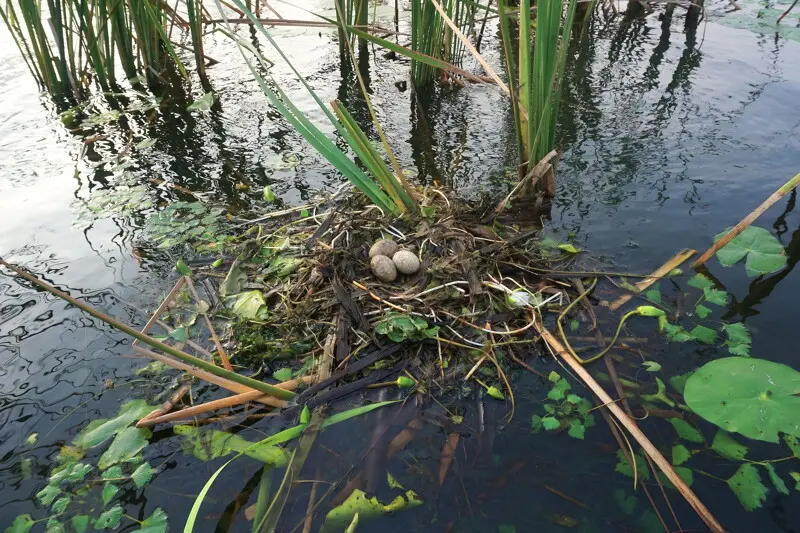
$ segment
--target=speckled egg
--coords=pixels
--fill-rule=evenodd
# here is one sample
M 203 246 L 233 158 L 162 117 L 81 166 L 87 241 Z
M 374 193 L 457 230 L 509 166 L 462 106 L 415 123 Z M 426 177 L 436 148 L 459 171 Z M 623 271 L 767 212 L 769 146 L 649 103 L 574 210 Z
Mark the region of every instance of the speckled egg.
M 376 278 L 384 282 L 393 282 L 397 277 L 397 269 L 393 260 L 386 256 L 382 255 L 376 255 L 371 259 L 370 264 L 371 269 Z
M 395 254 L 398 248 L 397 244 L 395 241 L 388 239 L 380 239 L 373 244 L 369 251 L 369 258 L 371 259 L 380 255 L 390 258 Z
M 408 275 L 418 272 L 420 268 L 420 261 L 416 255 L 410 251 L 406 250 L 399 250 L 392 256 L 392 260 L 398 271 Z

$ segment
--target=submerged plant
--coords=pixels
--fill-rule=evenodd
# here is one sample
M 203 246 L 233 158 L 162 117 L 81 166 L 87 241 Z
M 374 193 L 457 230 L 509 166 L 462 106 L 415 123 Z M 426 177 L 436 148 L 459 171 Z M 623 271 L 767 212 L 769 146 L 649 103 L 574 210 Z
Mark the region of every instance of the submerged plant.
M 568 435 L 574 438 L 583 440 L 587 429 L 595 425 L 594 415 L 590 412 L 593 407 L 589 400 L 571 392 L 571 386 L 568 381 L 555 372 L 551 372 L 548 377 L 551 387 L 547 395 L 547 399 L 543 404 L 544 416 L 532 415 L 532 431 L 537 432 L 543 429 L 549 431 L 567 429 Z

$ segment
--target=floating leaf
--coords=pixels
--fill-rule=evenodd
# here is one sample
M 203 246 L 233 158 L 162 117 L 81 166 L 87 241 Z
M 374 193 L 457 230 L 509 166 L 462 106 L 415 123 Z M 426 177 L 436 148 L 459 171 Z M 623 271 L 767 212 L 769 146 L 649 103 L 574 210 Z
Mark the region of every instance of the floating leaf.
M 770 479 L 777 490 L 784 495 L 788 495 L 790 492 L 782 478 L 778 474 L 774 467 L 771 463 L 764 463 L 763 465 L 767 471 Z
M 565 379 L 561 379 L 556 382 L 548 392 L 547 397 L 548 398 L 555 401 L 560 401 L 566 398 L 567 392 L 572 389 L 570 385 Z
M 689 333 L 684 330 L 683 327 L 670 324 L 664 324 L 664 331 L 667 337 L 670 341 L 677 342 L 686 342 L 694 340 L 694 337 Z
M 17 516 L 9 527 L 5 529 L 5 533 L 27 533 L 31 530 L 35 523 L 30 514 L 23 514 Z
M 691 456 L 691 452 L 684 446 L 679 444 L 672 447 L 672 464 L 677 466 L 685 463 Z
M 77 435 L 73 442 L 78 446 L 85 448 L 90 448 L 101 444 L 118 433 L 118 432 L 153 411 L 157 407 L 148 405 L 144 400 L 132 400 L 122 405 L 117 416 L 109 420 L 102 419 L 93 421 L 83 430 Z
M 273 372 L 272 377 L 277 380 L 283 382 L 292 379 L 293 375 L 292 368 L 284 367 Z
M 150 463 L 145 462 L 137 467 L 135 471 L 131 474 L 131 478 L 137 488 L 141 488 L 150 481 L 154 473 L 153 468 L 148 464 Z
M 782 244 L 766 229 L 754 226 L 749 226 L 715 254 L 722 265 L 728 267 L 734 265 L 745 257 L 745 264 L 747 275 L 753 277 L 779 271 L 786 265 L 787 259 L 785 250 Z M 715 236 L 715 242 L 722 238 L 728 231 Z
M 71 497 L 67 495 L 60 498 L 55 501 L 52 506 L 51 509 L 54 513 L 59 514 L 65 511 L 68 506 L 71 502 Z
M 740 357 L 727 357 L 710 362 L 696 371 L 687 382 L 684 396 L 689 408 L 703 418 L 730 432 L 736 432 L 753 439 L 777 443 L 779 432 L 800 437 L 797 414 L 800 410 L 800 373 L 785 365 L 765 360 Z
M 400 313 L 389 313 L 375 326 L 375 331 L 381 335 L 385 335 L 394 342 L 402 342 L 406 340 L 427 339 L 436 337 L 438 334 L 438 326 L 430 327 L 426 321 L 420 317 L 411 316 Z
M 619 489 L 614 490 L 614 497 L 616 502 L 623 512 L 627 515 L 632 515 L 637 505 L 637 501 L 635 497 L 631 495 L 626 494 L 625 490 Z
M 688 282 L 689 286 L 702 290 L 709 288 L 713 288 L 714 284 L 709 278 L 702 274 L 697 273 Z
M 710 345 L 715 343 L 717 339 L 717 332 L 714 330 L 707 327 L 700 325 L 696 325 L 689 333 L 693 338 L 699 342 Z
M 65 533 L 65 528 L 63 524 L 55 517 L 50 517 L 46 523 L 45 533 Z
M 265 200 L 266 201 L 270 203 L 275 202 L 276 198 L 276 197 L 269 185 L 266 185 L 263 190 L 263 196 Z
M 103 504 L 106 505 L 112 500 L 119 490 L 117 486 L 111 483 L 106 483 L 101 493 Z
M 568 435 L 574 438 L 578 439 L 583 440 L 585 435 L 585 426 L 580 420 L 574 419 L 569 421 Z
M 116 529 L 119 525 L 123 512 L 123 508 L 118 505 L 104 512 L 93 522 L 95 529 L 99 530 L 110 529 Z
M 66 463 L 63 467 L 54 469 L 51 474 L 48 484 L 57 485 L 63 482 L 74 482 L 81 481 L 92 470 L 92 466 L 88 464 L 78 462 L 80 463 Z
M 682 466 L 675 466 L 673 469 L 675 472 L 687 486 L 691 487 L 693 483 L 693 471 L 689 468 Z M 658 472 L 658 477 L 662 484 L 669 489 L 676 490 L 675 486 L 662 472 Z
M 577 406 L 581 404 L 583 399 L 579 396 L 571 393 L 572 394 L 568 394 L 566 400 L 570 403 Z
M 733 355 L 744 357 L 750 357 L 750 344 L 737 344 L 729 342 L 724 343 L 728 346 L 728 351 Z
M 191 268 L 187 265 L 185 263 L 181 258 L 176 263 L 176 268 L 177 272 L 183 276 L 191 276 L 192 272 Z
M 688 372 L 688 373 L 680 375 L 670 377 L 668 380 L 670 384 L 679 394 L 683 395 L 684 393 L 686 383 L 691 376 L 695 372 L 693 371 Z
M 543 427 L 542 417 L 539 416 L 534 414 L 532 417 L 531 422 L 531 426 L 532 432 L 536 433 L 537 432 L 544 428 Z
M 100 469 L 105 469 L 113 465 L 130 460 L 145 448 L 152 433 L 149 429 L 145 428 L 128 427 L 119 433 L 107 450 L 99 458 L 98 465 Z
M 140 525 L 140 529 L 134 531 L 133 533 L 164 533 L 167 531 L 168 521 L 168 515 L 160 508 L 156 508 L 151 516 L 142 521 Z
M 237 435 L 217 430 L 201 430 L 193 426 L 181 425 L 174 428 L 175 433 L 186 436 L 186 438 L 182 444 L 183 450 L 202 460 L 211 460 L 232 453 L 242 453 L 261 462 L 280 467 L 285 466 L 287 461 L 286 451 L 277 446 L 249 441 Z
M 576 332 L 580 329 L 580 324 L 578 320 L 574 319 L 570 321 L 570 331 L 572 332 Z
M 728 338 L 731 342 L 738 343 L 750 344 L 752 341 L 750 333 L 747 327 L 741 322 L 726 324 L 724 330 Z
M 552 370 L 548 376 L 548 380 L 554 383 L 562 379 L 560 375 L 556 372 Z
M 696 443 L 703 443 L 704 441 L 701 433 L 687 422 L 680 418 L 672 418 L 668 420 L 682 439 Z
M 36 495 L 36 499 L 43 505 L 48 506 L 53 503 L 57 496 L 61 494 L 61 490 L 58 486 L 52 485 L 47 485 L 43 490 L 39 491 Z
M 787 445 L 790 449 L 795 458 L 800 459 L 800 442 L 796 437 L 789 435 L 784 434 L 782 437 Z
M 647 371 L 650 372 L 659 372 L 662 368 L 660 364 L 654 361 L 644 361 L 641 366 Z
M 617 453 L 618 461 L 615 470 L 620 473 L 630 478 L 634 478 L 634 473 L 631 466 L 622 450 L 618 450 Z M 636 466 L 637 473 L 639 481 L 646 481 L 650 479 L 650 472 L 646 460 L 638 454 L 634 454 L 633 456 Z
M 25 443 L 32 446 L 33 445 L 37 442 L 38 438 L 38 433 L 34 432 L 35 433 L 31 433 L 25 440 Z
M 266 310 L 266 306 L 262 291 L 257 290 L 251 290 L 242 292 L 228 298 L 229 306 L 234 314 L 240 318 L 247 320 L 254 320 L 263 316 L 262 312 Z
M 715 289 L 706 287 L 707 288 L 703 289 L 704 295 L 707 301 L 713 304 L 720 306 L 727 306 L 728 298 L 728 293 L 725 291 Z
M 761 507 L 766 498 L 767 488 L 762 482 L 758 472 L 755 466 L 751 464 L 742 464 L 731 478 L 726 481 L 728 485 L 737 497 L 747 512 Z
M 124 477 L 120 466 L 113 466 L 102 472 L 101 476 L 103 480 L 118 480 Z
M 213 91 L 205 94 L 198 98 L 187 107 L 187 111 L 205 111 L 210 110 L 215 101 L 216 97 Z
M 178 342 L 186 342 L 188 338 L 188 332 L 186 326 L 181 326 L 169 333 L 169 337 L 173 339 Z
M 553 417 L 543 417 L 541 420 L 544 429 L 549 430 L 554 430 L 560 428 L 560 421 Z
M 570 243 L 564 243 L 566 244 L 561 244 L 557 245 L 557 248 L 568 253 L 572 254 L 576 254 L 580 252 L 580 250 Z
M 661 304 L 662 302 L 662 298 L 660 289 L 657 284 L 650 289 L 645 292 L 645 297 L 649 300 L 656 303 Z
M 700 304 L 695 307 L 695 313 L 700 319 L 704 319 L 708 317 L 712 312 L 713 311 L 709 308 L 701 304 Z
M 389 504 L 383 504 L 375 497 L 369 498 L 361 489 L 355 489 L 344 502 L 327 513 L 321 532 L 326 533 L 343 531 L 352 521 L 354 516 L 357 512 L 361 520 L 365 521 L 382 516 L 392 514 L 399 511 L 416 507 L 422 505 L 422 501 L 414 491 L 410 490 L 404 494 L 396 496 Z
M 714 438 L 711 446 L 713 450 L 722 456 L 735 460 L 743 460 L 749 450 L 749 448 L 737 442 L 731 437 L 729 433 L 723 430 L 719 430 Z
M 84 533 L 87 531 L 89 523 L 89 515 L 77 515 L 72 517 L 70 521 L 73 527 L 77 533 Z

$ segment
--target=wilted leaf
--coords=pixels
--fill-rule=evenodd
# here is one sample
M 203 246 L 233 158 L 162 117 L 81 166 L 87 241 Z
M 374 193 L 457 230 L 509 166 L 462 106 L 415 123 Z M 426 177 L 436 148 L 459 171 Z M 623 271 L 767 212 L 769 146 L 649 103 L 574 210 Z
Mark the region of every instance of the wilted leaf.
M 767 360 L 739 357 L 729 357 L 711 361 L 696 371 L 687 382 L 684 397 L 690 409 L 705 419 L 730 432 L 736 432 L 753 439 L 777 443 L 779 432 L 800 437 L 800 426 L 797 422 L 797 414 L 800 410 L 800 373 L 788 366 Z
M 355 489 L 347 499 L 342 504 L 328 512 L 321 530 L 322 533 L 330 533 L 342 531 L 351 523 L 354 515 L 358 513 L 361 521 L 367 521 L 375 518 L 422 505 L 422 501 L 414 491 L 410 490 L 396 497 L 389 504 L 383 504 L 375 497 L 369 498 L 361 489 Z
M 257 290 L 252 290 L 250 291 L 242 292 L 228 298 L 228 302 L 231 309 L 234 314 L 239 317 L 246 320 L 255 320 L 262 316 L 262 312 L 266 310 L 266 306 L 262 291 Z
M 723 266 L 731 266 L 744 258 L 747 274 L 752 277 L 779 271 L 786 265 L 787 259 L 783 245 L 766 229 L 754 226 L 749 226 L 715 254 Z M 715 237 L 715 242 L 729 232 L 725 231 Z
M 152 434 L 150 430 L 146 428 L 142 428 L 128 427 L 118 434 L 108 449 L 101 456 L 98 462 L 99 469 L 105 469 L 113 465 L 129 460 L 134 457 L 146 447 L 149 439 Z
M 95 529 L 99 530 L 110 529 L 117 529 L 123 514 L 123 508 L 118 505 L 104 512 L 93 522 Z
M 766 498 L 767 493 L 767 489 L 762 482 L 758 472 L 755 466 L 751 464 L 742 464 L 731 478 L 726 481 L 728 485 L 737 497 L 747 512 L 761 507 Z

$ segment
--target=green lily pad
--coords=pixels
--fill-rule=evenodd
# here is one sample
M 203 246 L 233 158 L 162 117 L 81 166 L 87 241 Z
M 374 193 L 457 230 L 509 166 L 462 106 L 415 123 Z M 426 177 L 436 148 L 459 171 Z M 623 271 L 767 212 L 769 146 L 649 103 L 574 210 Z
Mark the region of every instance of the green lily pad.
M 715 254 L 723 266 L 731 266 L 744 259 L 747 275 L 753 277 L 779 271 L 786 265 L 787 259 L 785 250 L 782 244 L 766 229 L 753 226 L 749 226 Z M 725 235 L 727 231 L 715 236 L 715 242 Z
M 684 396 L 689 408 L 703 418 L 730 432 L 736 432 L 753 439 L 777 443 L 779 432 L 800 437 L 800 419 L 797 415 L 800 409 L 800 373 L 788 366 L 766 360 L 740 357 L 729 357 L 713 361 L 698 369 L 687 381 Z

